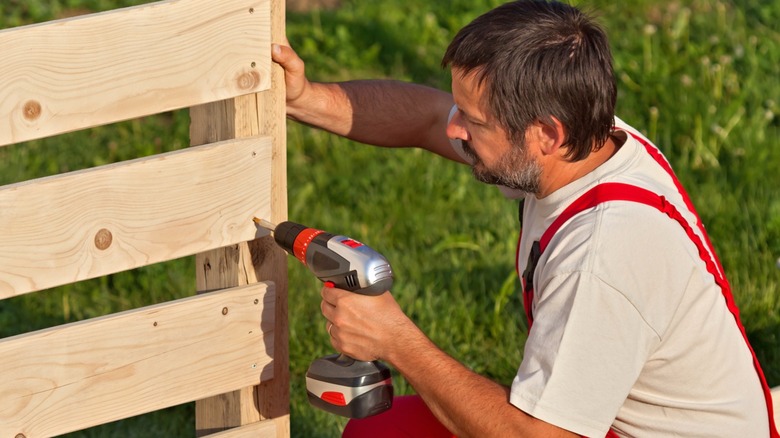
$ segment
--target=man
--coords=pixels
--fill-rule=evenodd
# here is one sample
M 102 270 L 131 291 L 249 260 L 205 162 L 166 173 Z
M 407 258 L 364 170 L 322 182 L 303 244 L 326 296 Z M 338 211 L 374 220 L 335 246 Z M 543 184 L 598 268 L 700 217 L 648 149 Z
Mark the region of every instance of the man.
M 305 78 L 303 61 L 288 46 L 274 46 L 273 57 L 286 71 L 288 117 L 364 143 L 390 147 L 416 146 L 471 166 L 477 180 L 498 185 L 511 198 L 525 195 L 522 234 L 518 251 L 518 271 L 524 278 L 527 313 L 532 325 L 516 378 L 509 388 L 474 373 L 436 347 L 403 312 L 389 293 L 369 298 L 326 287 L 322 291 L 322 310 L 334 348 L 358 359 L 388 361 L 409 381 L 421 398 L 400 400 L 389 413 L 349 423 L 344 436 L 452 436 L 464 437 L 579 436 L 770 436 L 771 425 L 761 372 L 732 310 L 727 284 L 690 203 L 660 152 L 635 130 L 614 117 L 616 91 L 608 42 L 602 30 L 576 8 L 553 1 L 516 1 L 487 12 L 459 32 L 444 55 L 443 65 L 452 68 L 452 94 L 417 85 L 390 81 L 359 81 L 336 84 L 311 83 Z M 633 194 L 620 201 L 596 196 L 597 202 L 580 206 L 596 186 Z M 634 200 L 634 192 L 649 193 L 656 206 Z

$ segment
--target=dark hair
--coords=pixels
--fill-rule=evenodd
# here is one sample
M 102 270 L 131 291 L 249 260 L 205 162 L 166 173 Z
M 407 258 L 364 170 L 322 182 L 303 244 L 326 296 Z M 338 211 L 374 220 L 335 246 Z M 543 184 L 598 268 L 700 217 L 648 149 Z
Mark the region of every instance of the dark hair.
M 487 106 L 515 143 L 522 142 L 528 126 L 536 120 L 552 124 L 551 115 L 560 120 L 566 129 L 566 158 L 572 161 L 581 160 L 606 142 L 614 122 L 614 109 L 617 94 L 609 45 L 605 32 L 581 11 L 570 5 L 540 0 L 521 0 L 502 5 L 477 18 L 459 32 L 450 44 L 442 60 L 442 67 L 452 66 L 466 74 L 475 73 L 481 85 L 486 87 Z

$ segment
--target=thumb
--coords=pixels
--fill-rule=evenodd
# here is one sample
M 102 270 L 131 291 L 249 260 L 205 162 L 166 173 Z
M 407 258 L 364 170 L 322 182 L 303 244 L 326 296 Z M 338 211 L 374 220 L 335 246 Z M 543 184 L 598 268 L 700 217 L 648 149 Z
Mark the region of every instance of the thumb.
M 302 64 L 302 61 L 295 51 L 285 41 L 285 44 L 279 44 L 275 43 L 271 45 L 272 51 L 272 61 L 279 63 L 286 71 L 297 66 L 293 64 L 299 63 Z
M 293 49 L 287 44 L 271 44 L 272 60 L 277 63 L 284 69 L 287 92 L 287 101 L 290 102 L 300 97 L 306 90 L 308 83 L 305 73 L 305 66 L 303 61 Z

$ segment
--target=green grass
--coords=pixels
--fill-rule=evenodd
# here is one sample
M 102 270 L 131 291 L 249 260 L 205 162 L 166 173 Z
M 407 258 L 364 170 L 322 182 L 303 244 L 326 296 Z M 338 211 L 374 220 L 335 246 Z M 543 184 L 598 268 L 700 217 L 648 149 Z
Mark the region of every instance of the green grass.
M 780 272 L 775 263 L 780 254 L 780 78 L 780 2 L 762 2 L 710 0 L 613 2 L 600 0 L 590 3 L 611 36 L 619 87 L 618 115 L 649 135 L 664 151 L 692 197 L 729 276 L 745 325 L 771 385 L 780 385 Z M 505 200 L 495 189 L 474 182 L 468 169 L 416 150 L 395 151 L 361 146 L 291 122 L 289 126 L 289 218 L 296 221 L 360 239 L 387 255 L 398 277 L 393 291 L 402 307 L 439 346 L 475 370 L 508 384 L 520 360 L 524 336 L 523 316 L 513 264 L 517 229 L 516 203 Z M 288 36 L 306 62 L 310 76 L 321 81 L 369 77 L 394 77 L 448 89 L 450 76 L 439 68 L 440 57 L 455 31 L 482 12 L 501 2 L 484 0 L 366 2 L 347 0 L 340 10 L 288 15 Z M 191 257 L 0 302 L 0 337 L 189 295 L 195 287 Z M 180 148 L 187 144 L 187 113 L 181 111 L 0 149 L 0 183 L 7 183 Z M 301 266 L 290 260 L 290 332 L 293 437 L 337 437 L 345 420 L 314 410 L 306 403 L 302 377 L 311 359 L 332 352 L 319 311 L 319 283 Z M 75 433 L 71 436 L 193 436 L 191 404 Z M 0 28 L 48 20 L 79 10 L 99 11 L 144 1 L 74 0 L 28 0 L 5 2 L 0 7 Z M 398 393 L 412 391 L 401 377 L 394 376 Z

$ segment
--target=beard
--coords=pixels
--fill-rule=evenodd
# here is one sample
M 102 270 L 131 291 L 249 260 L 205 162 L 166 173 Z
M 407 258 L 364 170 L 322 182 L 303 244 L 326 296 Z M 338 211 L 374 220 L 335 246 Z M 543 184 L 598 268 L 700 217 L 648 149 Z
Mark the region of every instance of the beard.
M 467 141 L 462 141 L 464 150 L 467 156 L 472 159 L 472 173 L 477 181 L 493 185 L 501 185 L 512 189 L 538 195 L 540 188 L 541 165 L 533 158 L 528 155 L 524 144 L 516 145 L 501 157 L 496 165 L 492 167 L 486 166 L 471 147 Z

